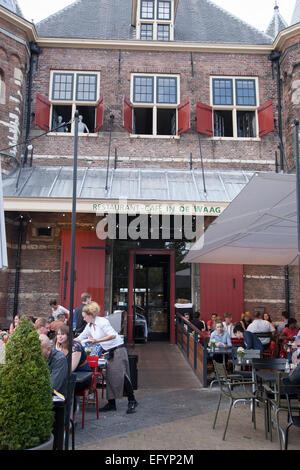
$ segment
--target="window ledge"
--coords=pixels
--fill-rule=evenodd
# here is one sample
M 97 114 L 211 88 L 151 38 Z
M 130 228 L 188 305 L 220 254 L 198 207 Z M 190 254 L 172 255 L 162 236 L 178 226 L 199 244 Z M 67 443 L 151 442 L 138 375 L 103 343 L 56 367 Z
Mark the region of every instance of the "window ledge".
M 261 140 L 261 138 L 257 137 L 253 138 L 235 137 L 212 137 L 212 140 L 217 141 L 233 141 L 246 142 L 244 141 L 260 142 Z
M 167 140 L 165 139 L 172 140 L 179 140 L 180 138 L 180 136 L 176 135 L 172 136 L 174 135 L 167 136 L 169 135 L 144 135 L 130 134 L 130 138 L 141 139 L 162 139 Z
M 67 137 L 74 137 L 74 133 L 63 132 L 63 133 L 54 132 L 50 132 L 46 135 L 52 136 Z M 79 133 L 78 136 L 81 137 L 92 137 L 94 138 L 99 136 L 99 134 L 97 133 Z

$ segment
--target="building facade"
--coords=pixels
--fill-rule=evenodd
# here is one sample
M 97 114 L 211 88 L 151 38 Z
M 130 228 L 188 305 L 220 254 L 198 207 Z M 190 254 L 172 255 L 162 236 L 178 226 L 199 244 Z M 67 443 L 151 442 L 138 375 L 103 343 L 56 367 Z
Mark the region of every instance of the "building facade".
M 71 206 L 75 124 L 75 110 L 79 115 L 75 302 L 79 304 L 81 291 L 89 291 L 101 305 L 102 311 L 127 310 L 132 325 L 136 320 L 134 313 L 145 316 L 151 338 L 174 338 L 174 303 L 189 299 L 207 318 L 214 310 L 221 315 L 230 310 L 237 321 L 242 312 L 262 307 L 276 319 L 284 309 L 297 316 L 298 290 L 294 269 L 285 267 L 181 265 L 182 260 L 197 231 L 207 227 L 224 209 L 257 171 L 294 171 L 293 122 L 299 114 L 300 99 L 299 54 L 300 24 L 289 26 L 275 19 L 265 35 L 207 0 L 97 0 L 80 0 L 35 26 L 22 18 L 16 4 L 0 6 L 1 36 L 0 61 L 1 93 L 0 118 L 1 150 L 9 259 L 9 269 L 1 274 L 0 318 L 7 322 L 16 313 L 37 315 L 49 313 L 49 299 L 55 298 L 68 307 L 69 299 Z

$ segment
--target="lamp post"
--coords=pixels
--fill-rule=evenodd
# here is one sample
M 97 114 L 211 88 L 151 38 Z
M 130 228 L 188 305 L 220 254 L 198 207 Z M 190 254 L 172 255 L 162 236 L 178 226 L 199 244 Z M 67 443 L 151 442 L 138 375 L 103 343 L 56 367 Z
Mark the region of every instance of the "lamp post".
M 72 382 L 71 378 L 72 372 L 72 355 L 73 333 L 73 320 L 74 298 L 75 265 L 75 251 L 76 229 L 76 208 L 77 186 L 77 170 L 78 148 L 78 131 L 79 113 L 76 109 L 74 120 L 75 124 L 74 143 L 73 175 L 73 184 L 72 207 L 71 239 L 71 249 L 70 272 L 70 303 L 69 326 L 69 341 L 68 348 L 69 352 L 68 357 L 68 379 L 67 394 L 66 421 L 65 450 L 68 450 L 69 446 L 69 427 L 72 398 Z

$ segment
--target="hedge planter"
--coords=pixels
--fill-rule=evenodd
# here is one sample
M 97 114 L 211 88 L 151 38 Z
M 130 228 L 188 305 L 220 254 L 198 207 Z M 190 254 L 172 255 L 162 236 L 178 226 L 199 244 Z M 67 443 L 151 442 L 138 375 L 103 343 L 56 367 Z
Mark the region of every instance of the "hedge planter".
M 27 449 L 27 450 L 31 450 L 35 451 L 35 450 L 39 451 L 46 450 L 52 450 L 53 448 L 54 437 L 52 434 L 51 437 L 48 441 L 43 444 L 39 445 L 39 446 Z
M 52 390 L 49 370 L 45 359 L 42 353 L 39 337 L 31 321 L 22 318 L 20 323 L 11 335 L 5 347 L 5 364 L 0 366 L 0 450 L 22 450 L 43 447 L 46 443 L 50 444 L 54 416 L 52 398 Z

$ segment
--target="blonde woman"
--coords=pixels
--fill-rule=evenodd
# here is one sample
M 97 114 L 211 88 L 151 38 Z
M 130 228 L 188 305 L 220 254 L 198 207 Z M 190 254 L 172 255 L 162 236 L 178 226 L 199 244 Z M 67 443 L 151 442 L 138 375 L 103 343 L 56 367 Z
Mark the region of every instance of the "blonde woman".
M 105 351 L 109 353 L 107 358 L 106 377 L 106 386 L 108 403 L 104 407 L 99 410 L 103 412 L 116 410 L 116 399 L 123 397 L 123 390 L 125 390 L 128 400 L 128 405 L 127 414 L 134 413 L 137 403 L 134 396 L 133 389 L 130 379 L 128 356 L 123 339 L 112 327 L 109 321 L 105 318 L 99 316 L 100 310 L 100 306 L 95 302 L 85 305 L 82 311 L 83 318 L 87 324 L 84 330 L 74 341 L 84 342 L 90 345 L 100 344 Z

